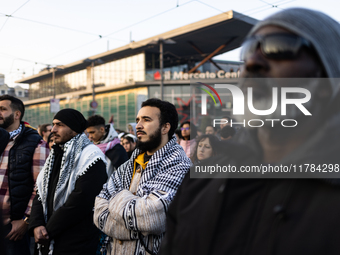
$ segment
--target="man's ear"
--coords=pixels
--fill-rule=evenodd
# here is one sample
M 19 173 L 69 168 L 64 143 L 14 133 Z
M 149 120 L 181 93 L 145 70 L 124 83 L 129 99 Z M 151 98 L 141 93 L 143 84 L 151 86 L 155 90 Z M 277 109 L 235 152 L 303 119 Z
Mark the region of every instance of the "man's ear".
M 99 128 L 100 132 L 104 133 L 105 131 L 105 127 L 102 126 Z
M 171 126 L 170 123 L 165 123 L 167 124 L 164 124 L 161 130 L 162 135 L 167 134 L 170 130 Z
M 15 111 L 14 114 L 14 118 L 15 120 L 19 120 L 20 122 L 21 112 L 19 111 Z

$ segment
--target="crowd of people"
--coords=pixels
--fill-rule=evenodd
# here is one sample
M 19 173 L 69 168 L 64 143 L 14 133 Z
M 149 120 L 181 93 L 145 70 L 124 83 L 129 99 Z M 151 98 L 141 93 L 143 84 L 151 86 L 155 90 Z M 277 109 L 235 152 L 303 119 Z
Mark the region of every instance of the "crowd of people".
M 175 131 L 177 142 L 179 144 L 182 146 L 186 154 L 191 160 L 193 164 L 216 155 L 224 151 L 219 149 L 226 145 L 222 142 L 232 138 L 237 132 L 238 128 L 230 126 L 230 122 L 231 118 L 228 116 L 224 116 L 220 119 L 225 119 L 226 122 L 217 126 L 208 125 L 204 128 L 201 129 L 205 130 L 205 134 L 203 134 L 198 127 L 189 121 L 181 122 L 180 128 Z M 207 152 L 207 148 L 212 149 L 213 153 Z M 202 154 L 208 155 L 202 158 Z
M 230 125 L 231 120 L 229 116 L 222 117 L 225 121 L 218 127 L 206 125 L 204 134 L 190 121 L 178 124 L 178 114 L 174 105 L 168 102 L 153 98 L 143 101 L 134 123 L 129 123 L 125 131 L 115 129 L 112 117 L 108 124 L 102 116 L 96 115 L 86 118 L 76 109 L 63 109 L 56 113 L 51 124 L 43 124 L 37 130 L 24 121 L 25 105 L 17 98 L 6 94 L 0 97 L 0 254 L 13 255 L 78 255 L 109 254 L 114 255 L 247 254 L 339 254 L 338 229 L 340 209 L 337 203 L 340 199 L 340 178 L 301 178 L 270 179 L 232 178 L 190 178 L 190 167 L 206 164 L 234 165 L 239 166 L 249 162 L 256 165 L 269 164 L 273 166 L 285 163 L 298 165 L 306 161 L 339 165 L 338 157 L 340 132 L 339 115 L 340 110 L 339 84 L 332 81 L 321 85 L 315 82 L 309 88 L 318 91 L 309 105 L 316 113 L 309 117 L 297 115 L 295 110 L 287 112 L 288 118 L 298 118 L 300 125 L 297 129 L 270 128 L 252 129 L 242 128 L 236 129 Z M 244 68 L 241 74 L 243 78 L 311 78 L 329 78 L 340 77 L 340 64 L 337 46 L 340 41 L 340 24 L 324 14 L 313 10 L 295 8 L 279 12 L 258 23 L 250 32 L 243 45 Z M 264 103 L 270 96 L 265 90 L 259 92 L 254 99 Z

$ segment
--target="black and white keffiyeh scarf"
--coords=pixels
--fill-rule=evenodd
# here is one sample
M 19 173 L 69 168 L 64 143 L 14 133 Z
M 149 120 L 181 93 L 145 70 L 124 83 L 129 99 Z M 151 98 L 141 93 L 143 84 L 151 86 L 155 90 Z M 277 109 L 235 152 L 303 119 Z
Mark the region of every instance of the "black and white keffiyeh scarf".
M 10 139 L 12 139 L 19 134 L 20 134 L 20 133 L 22 129 L 22 124 L 20 124 L 18 129 L 15 130 L 11 132 L 9 132 L 10 136 Z
M 97 146 L 93 145 L 84 133 L 77 135 L 64 144 L 64 153 L 62 159 L 59 177 L 55 191 L 54 197 L 53 210 L 55 211 L 63 205 L 75 187 L 76 180 L 81 176 L 86 173 L 87 170 L 100 159 L 106 164 L 105 156 Z M 53 167 L 55 156 L 54 148 L 52 148 L 43 168 L 39 174 L 37 180 L 37 191 L 39 195 L 39 199 L 42 203 L 45 219 L 47 222 L 47 199 L 49 178 Z
M 171 140 L 163 147 L 152 155 L 142 175 L 138 186 L 136 195 L 140 197 L 144 197 L 152 194 L 159 198 L 162 202 L 166 212 L 177 191 L 185 175 L 189 170 L 191 162 L 189 158 L 186 155 L 182 147 L 176 143 L 176 138 L 174 135 Z M 143 152 L 137 148 L 134 151 L 130 159 L 118 168 L 111 176 L 108 182 L 104 186 L 102 191 L 98 196 L 107 200 L 110 200 L 118 194 L 121 190 L 125 189 L 129 190 L 134 170 L 134 161 L 138 155 Z M 131 238 L 136 239 L 137 243 L 135 254 L 145 254 L 145 249 L 139 239 L 139 233 L 131 230 Z M 160 243 L 163 236 L 163 235 L 152 235 L 153 252 L 157 253 L 160 247 Z M 133 211 L 127 210 L 124 213 L 124 218 L 129 220 L 129 224 L 135 222 Z M 101 216 L 100 222 L 105 223 L 109 215 L 108 211 Z M 132 210 L 134 207 L 135 201 L 131 200 L 126 207 Z M 146 236 L 143 241 L 144 243 L 148 243 L 151 236 Z M 166 193 L 165 195 L 158 192 L 158 191 L 162 191 Z

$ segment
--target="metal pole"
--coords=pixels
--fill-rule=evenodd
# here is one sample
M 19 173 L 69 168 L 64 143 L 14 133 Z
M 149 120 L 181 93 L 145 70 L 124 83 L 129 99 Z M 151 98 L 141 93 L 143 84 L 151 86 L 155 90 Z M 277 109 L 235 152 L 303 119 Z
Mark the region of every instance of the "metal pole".
M 94 61 L 92 61 L 91 66 L 92 83 L 92 91 L 93 103 L 95 100 L 95 90 L 94 75 Z
M 52 71 L 52 76 L 53 90 L 53 97 L 55 100 L 56 95 L 55 80 L 55 68 L 53 68 Z
M 164 80 L 163 73 L 163 40 L 160 39 L 159 41 L 160 49 L 160 71 L 161 79 L 160 88 L 161 100 L 164 100 L 163 85 L 163 78 Z

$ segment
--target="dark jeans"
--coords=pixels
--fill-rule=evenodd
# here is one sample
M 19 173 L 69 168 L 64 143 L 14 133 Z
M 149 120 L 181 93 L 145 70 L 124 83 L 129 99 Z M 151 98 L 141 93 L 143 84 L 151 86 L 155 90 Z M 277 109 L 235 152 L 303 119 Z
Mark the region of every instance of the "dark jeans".
M 6 255 L 30 255 L 30 239 L 28 235 L 28 233 L 26 233 L 22 239 L 17 241 L 10 241 L 9 239 L 5 238 L 4 245 L 5 243 L 5 249 Z M 4 227 L 5 236 L 9 233 L 13 225 L 9 224 L 5 226 Z

